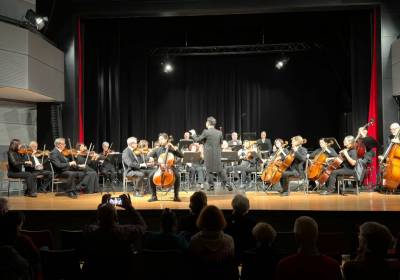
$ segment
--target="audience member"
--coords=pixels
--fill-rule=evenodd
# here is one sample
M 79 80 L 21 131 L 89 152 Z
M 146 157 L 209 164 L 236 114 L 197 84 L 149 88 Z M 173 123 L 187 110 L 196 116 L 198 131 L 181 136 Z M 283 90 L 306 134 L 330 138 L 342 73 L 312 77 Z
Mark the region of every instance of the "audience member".
M 84 266 L 84 272 L 88 274 L 87 277 L 98 277 L 102 279 L 108 277 L 114 277 L 117 273 L 119 277 L 131 275 L 132 271 L 127 271 L 126 268 L 130 267 L 136 242 L 142 237 L 146 230 L 146 224 L 139 212 L 136 211 L 132 205 L 130 197 L 124 194 L 120 196 L 122 203 L 121 207 L 126 210 L 126 214 L 131 221 L 127 224 L 122 225 L 118 223 L 118 217 L 116 209 L 114 205 L 108 202 L 110 198 L 109 194 L 103 196 L 102 201 L 97 210 L 98 224 L 86 227 L 84 232 L 87 260 Z M 118 267 L 123 268 L 116 271 L 113 270 Z
M 6 198 L 0 197 L 0 216 L 2 216 L 7 212 L 8 212 L 9 207 L 8 206 L 8 200 Z
M 168 208 L 165 208 L 161 216 L 160 227 L 161 231 L 159 233 L 151 232 L 146 233 L 143 244 L 143 249 L 158 250 L 175 250 L 184 251 L 188 248 L 188 244 L 184 237 L 176 234 L 177 230 L 177 218 L 175 213 Z
M 383 279 L 387 280 L 396 279 L 400 279 L 400 264 L 398 260 L 386 260 L 385 258 L 388 250 L 393 244 L 393 237 L 388 228 L 381 224 L 374 222 L 366 222 L 360 226 L 358 255 L 355 260 L 346 262 L 343 266 L 343 270 L 344 278 L 349 280 L 358 279 L 368 280 L 369 279 Z
M 342 277 L 339 265 L 335 260 L 327 256 L 320 254 L 317 247 L 318 231 L 318 226 L 315 220 L 310 217 L 302 216 L 297 218 L 294 225 L 294 232 L 296 241 L 298 244 L 298 253 L 287 257 L 281 260 L 278 265 L 276 273 L 276 280 L 297 279 L 306 279 L 310 280 L 317 279 L 332 280 L 341 279 Z
M 256 241 L 256 247 L 247 251 L 243 255 L 243 261 L 241 275 L 241 279 L 249 280 L 250 279 L 259 279 L 261 274 L 264 279 L 273 279 L 278 262 L 279 258 L 274 250 L 271 246 L 275 239 L 277 234 L 274 228 L 268 223 L 260 222 L 252 229 L 252 233 Z
M 190 241 L 191 237 L 199 231 L 198 227 L 197 227 L 196 223 L 201 211 L 207 204 L 207 197 L 205 193 L 201 191 L 196 191 L 198 192 L 194 192 L 190 198 L 190 202 L 189 206 L 190 210 L 190 214 L 186 216 L 181 217 L 179 222 L 178 229 L 180 233 L 184 236 L 187 241 Z
M 246 250 L 253 248 L 255 245 L 255 240 L 252 234 L 252 230 L 256 223 L 253 218 L 249 217 L 248 213 L 250 208 L 249 199 L 243 195 L 237 194 L 233 199 L 231 203 L 233 210 L 231 217 L 228 219 L 227 226 L 224 232 L 233 237 L 235 246 L 235 256 L 238 261 L 242 261 L 241 260 L 242 253 Z

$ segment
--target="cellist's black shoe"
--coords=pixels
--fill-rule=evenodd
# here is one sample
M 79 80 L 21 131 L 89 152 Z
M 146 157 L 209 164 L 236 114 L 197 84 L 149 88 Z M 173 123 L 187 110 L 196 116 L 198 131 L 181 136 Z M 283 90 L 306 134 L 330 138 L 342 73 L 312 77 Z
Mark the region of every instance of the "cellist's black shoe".
M 173 200 L 173 201 L 177 202 L 181 202 L 181 199 L 177 196 L 175 196 Z
M 153 196 L 147 201 L 150 202 L 158 201 L 158 200 L 157 196 Z

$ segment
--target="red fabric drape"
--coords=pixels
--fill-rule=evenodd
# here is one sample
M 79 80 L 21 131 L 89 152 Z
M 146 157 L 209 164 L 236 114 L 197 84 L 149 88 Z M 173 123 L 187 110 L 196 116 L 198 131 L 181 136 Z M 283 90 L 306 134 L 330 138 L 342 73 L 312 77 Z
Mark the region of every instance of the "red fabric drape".
M 372 62 L 371 71 L 370 90 L 369 111 L 368 120 L 374 119 L 375 121 L 373 125 L 369 126 L 368 131 L 368 135 L 372 137 L 378 141 L 378 120 L 377 122 L 378 114 L 378 87 L 377 64 L 377 11 L 375 8 L 373 16 L 373 31 Z M 364 179 L 369 181 L 363 183 L 376 183 L 377 166 L 378 167 L 377 157 L 374 157 L 371 166 L 371 172 L 367 173 L 368 177 Z M 375 153 L 377 152 L 375 147 Z
M 78 128 L 79 126 L 78 133 L 78 141 L 82 143 L 84 142 L 84 135 L 83 114 L 83 96 L 82 92 L 83 92 L 82 88 L 83 90 L 82 58 L 82 44 L 80 19 L 78 16 L 77 29 L 77 49 L 78 55 L 77 53 L 78 59 Z

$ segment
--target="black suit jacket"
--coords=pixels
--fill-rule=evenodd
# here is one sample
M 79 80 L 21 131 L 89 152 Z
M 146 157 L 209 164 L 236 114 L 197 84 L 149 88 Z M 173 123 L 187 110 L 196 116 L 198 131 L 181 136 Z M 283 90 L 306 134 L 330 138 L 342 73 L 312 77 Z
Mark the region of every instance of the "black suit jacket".
M 12 151 L 8 151 L 7 153 L 8 157 L 8 171 L 11 172 L 22 172 L 22 166 L 24 166 L 24 163 L 26 160 L 24 156 L 24 155 Z
M 55 173 L 61 173 L 70 169 L 69 162 L 69 160 L 56 148 L 54 148 L 51 152 L 49 158 L 51 163 L 52 163 L 54 170 Z
M 270 139 L 268 138 L 266 138 L 264 143 L 263 144 L 262 139 L 258 139 L 256 143 L 258 148 L 259 148 L 259 150 L 263 151 L 267 151 L 271 152 L 272 150 L 272 144 Z

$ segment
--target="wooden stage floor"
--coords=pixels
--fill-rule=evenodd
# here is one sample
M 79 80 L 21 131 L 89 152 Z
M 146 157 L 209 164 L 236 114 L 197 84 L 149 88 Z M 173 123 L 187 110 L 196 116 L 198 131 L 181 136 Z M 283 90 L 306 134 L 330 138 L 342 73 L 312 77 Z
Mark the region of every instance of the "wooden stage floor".
M 322 196 L 316 193 L 305 194 L 302 192 L 292 192 L 290 196 L 286 197 L 281 197 L 276 193 L 252 192 L 247 192 L 246 195 L 250 200 L 251 210 L 277 210 L 300 211 L 400 211 L 400 195 L 384 194 L 374 192 L 366 193 L 360 193 L 359 195 L 349 194 L 344 196 L 340 195 L 336 195 Z M 56 196 L 51 193 L 46 194 L 41 194 L 36 198 L 29 198 L 22 196 L 11 196 L 9 199 L 10 209 L 15 210 L 95 210 L 101 199 L 101 194 L 96 194 L 80 195 L 78 199 L 72 199 L 62 196 Z M 173 193 L 165 194 L 159 194 L 159 201 L 150 203 L 146 200 L 151 196 L 137 197 L 132 197 L 132 201 L 135 208 L 143 210 L 159 210 L 167 207 L 173 209 L 188 209 L 189 203 L 189 198 L 192 192 L 181 192 L 181 196 L 182 202 L 172 202 Z M 212 204 L 224 209 L 231 209 L 230 203 L 235 193 L 219 193 L 215 194 L 207 193 L 208 199 L 208 204 Z

